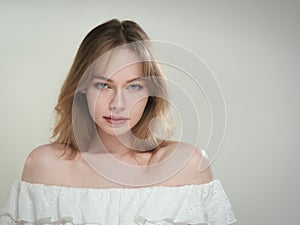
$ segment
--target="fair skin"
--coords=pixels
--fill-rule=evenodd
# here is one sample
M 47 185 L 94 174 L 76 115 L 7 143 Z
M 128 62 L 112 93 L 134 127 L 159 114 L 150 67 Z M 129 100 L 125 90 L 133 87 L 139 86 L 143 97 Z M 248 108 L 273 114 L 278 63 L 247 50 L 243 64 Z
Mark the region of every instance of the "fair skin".
M 132 158 L 132 149 L 130 148 L 131 130 L 139 121 L 146 106 L 148 98 L 148 90 L 142 79 L 142 65 L 139 63 L 131 63 L 137 60 L 135 55 L 127 51 L 122 53 L 122 57 L 116 56 L 107 68 L 105 73 L 99 70 L 91 81 L 90 86 L 83 90 L 87 98 L 90 113 L 96 124 L 98 136 L 106 150 L 119 160 L 131 165 L 139 166 L 147 163 L 150 157 L 150 153 L 134 153 L 135 159 Z M 67 160 L 59 157 L 62 151 L 62 146 L 58 144 L 51 144 L 40 146 L 32 151 L 26 160 L 22 176 L 22 180 L 27 182 L 75 187 L 104 188 L 117 187 L 129 187 L 106 179 L 95 172 L 85 161 L 83 155 L 87 155 L 92 154 L 94 149 L 97 148 L 95 139 L 91 144 L 91 148 L 86 153 L 78 153 L 76 157 L 72 160 Z M 172 176 L 154 185 L 165 186 L 178 186 L 192 184 L 200 184 L 207 183 L 213 180 L 213 176 L 207 155 L 200 149 L 188 144 L 184 143 L 168 141 L 165 146 L 161 148 L 151 161 L 158 163 L 166 159 L 178 148 L 184 152 L 191 152 L 191 157 L 180 170 Z M 200 171 L 199 167 L 207 169 Z M 116 69 L 117 64 L 120 69 Z
M 62 152 L 62 145 L 54 144 L 48 144 L 37 147 L 29 154 L 26 160 L 23 171 L 21 180 L 30 183 L 37 183 L 49 185 L 57 185 L 71 187 L 105 188 L 117 187 L 128 188 L 130 187 L 113 182 L 102 177 L 89 167 L 80 154 L 72 160 L 67 160 L 60 157 Z M 209 167 L 205 170 L 201 172 L 199 170 L 199 164 L 204 168 L 209 164 L 209 160 L 204 152 L 197 147 L 190 159 L 180 171 L 173 176 L 162 182 L 155 184 L 155 186 L 179 186 L 191 184 L 200 184 L 207 183 L 213 180 L 213 175 L 211 167 Z M 170 152 L 178 146 L 181 150 L 188 150 L 194 147 L 186 143 L 171 142 L 165 149 L 162 154 L 162 159 L 167 158 Z
M 98 136 L 107 151 L 115 155 L 128 155 L 130 151 L 131 130 L 139 121 L 143 113 L 147 103 L 148 97 L 148 92 L 147 87 L 142 77 L 142 63 L 135 63 L 138 59 L 131 51 L 122 51 L 122 55 L 118 54 L 110 58 L 110 62 L 106 68 L 106 72 L 102 72 L 101 69 L 95 69 L 94 73 L 89 86 L 84 90 L 87 100 L 90 114 L 94 120 L 97 127 Z

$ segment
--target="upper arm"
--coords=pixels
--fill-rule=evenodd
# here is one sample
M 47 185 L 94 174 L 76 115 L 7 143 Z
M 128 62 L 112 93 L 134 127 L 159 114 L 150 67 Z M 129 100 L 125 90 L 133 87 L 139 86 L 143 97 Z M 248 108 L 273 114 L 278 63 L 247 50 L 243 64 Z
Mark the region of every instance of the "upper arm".
M 26 182 L 35 183 L 43 183 L 45 184 L 54 179 L 55 179 L 55 175 L 54 175 L 53 171 L 55 167 L 54 162 L 54 152 L 52 148 L 48 145 L 43 145 L 38 147 L 31 151 L 26 160 L 24 166 L 21 180 Z

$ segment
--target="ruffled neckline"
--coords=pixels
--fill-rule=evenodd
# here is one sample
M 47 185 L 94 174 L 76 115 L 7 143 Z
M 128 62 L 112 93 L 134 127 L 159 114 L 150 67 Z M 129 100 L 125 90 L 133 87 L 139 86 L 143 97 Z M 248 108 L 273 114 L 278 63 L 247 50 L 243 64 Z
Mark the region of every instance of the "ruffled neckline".
M 19 180 L 15 182 L 11 189 L 8 199 L 0 213 L 0 224 L 22 224 L 35 225 L 54 224 L 58 225 L 62 224 L 67 225 L 134 225 L 151 225 L 194 224 L 198 224 L 219 225 L 230 224 L 236 221 L 231 205 L 220 181 L 216 179 L 210 182 L 201 184 L 191 184 L 179 186 L 154 186 L 127 188 L 111 187 L 113 188 L 96 188 L 74 187 L 33 183 Z
M 125 188 L 127 187 L 116 187 L 102 188 L 86 187 L 68 186 L 62 185 L 52 184 L 34 183 L 21 180 L 18 180 L 14 182 L 16 183 L 20 183 L 20 185 L 45 188 L 64 189 L 76 190 L 80 191 L 84 190 L 91 191 L 123 191 L 140 190 L 140 191 L 152 189 L 183 189 L 195 187 L 202 188 L 206 186 L 212 185 L 216 183 L 221 183 L 219 179 L 215 179 L 211 181 L 206 183 L 196 184 L 188 184 L 177 186 L 169 186 L 159 185 L 155 186 L 155 185 L 151 186 L 135 187 Z

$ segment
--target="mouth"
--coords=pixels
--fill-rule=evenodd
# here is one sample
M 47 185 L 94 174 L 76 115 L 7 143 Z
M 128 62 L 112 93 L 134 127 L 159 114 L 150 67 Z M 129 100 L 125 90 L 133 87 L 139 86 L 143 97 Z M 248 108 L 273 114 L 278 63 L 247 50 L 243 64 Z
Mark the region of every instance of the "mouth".
M 118 117 L 104 116 L 103 118 L 110 124 L 121 124 L 125 123 L 130 119 L 128 118 L 122 117 Z

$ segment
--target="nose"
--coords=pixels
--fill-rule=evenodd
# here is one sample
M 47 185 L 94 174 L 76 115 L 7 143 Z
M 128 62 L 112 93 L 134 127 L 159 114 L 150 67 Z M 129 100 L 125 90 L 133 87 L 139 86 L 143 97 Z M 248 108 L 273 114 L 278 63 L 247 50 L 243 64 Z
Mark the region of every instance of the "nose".
M 112 99 L 109 106 L 111 111 L 117 112 L 121 111 L 125 109 L 125 101 L 124 92 L 123 94 L 122 90 L 116 90 Z

